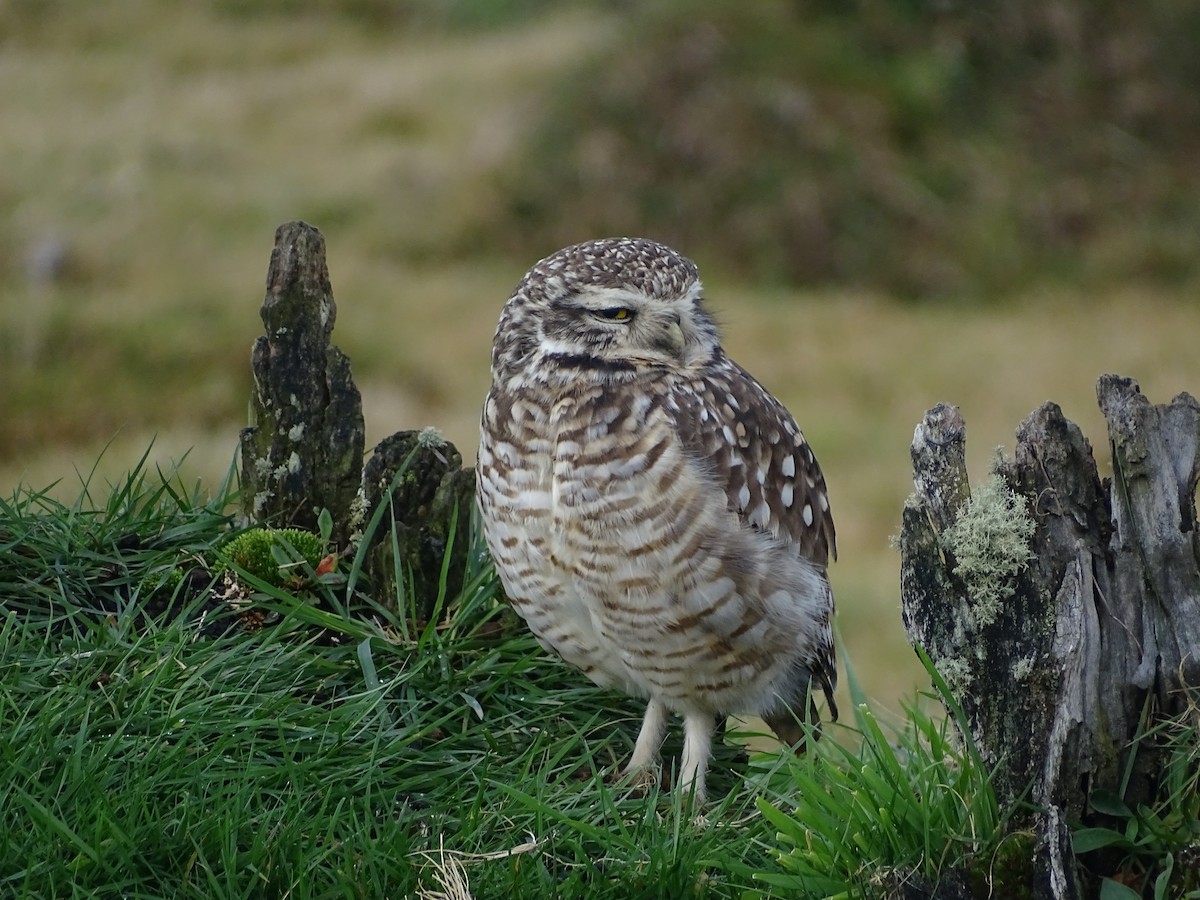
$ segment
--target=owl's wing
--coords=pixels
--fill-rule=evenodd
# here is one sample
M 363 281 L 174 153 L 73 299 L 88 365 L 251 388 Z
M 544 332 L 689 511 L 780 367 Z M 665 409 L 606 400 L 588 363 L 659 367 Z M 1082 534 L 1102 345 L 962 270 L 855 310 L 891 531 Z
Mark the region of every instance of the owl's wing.
M 795 545 L 798 555 L 824 571 L 830 558 L 836 558 L 836 537 L 824 477 L 812 451 L 790 413 L 747 372 L 722 354 L 702 376 L 672 392 L 678 415 L 677 425 L 688 451 L 723 484 L 728 504 L 746 524 Z M 826 698 L 832 719 L 838 719 L 833 694 L 837 680 L 832 628 L 833 598 L 826 583 L 827 604 L 813 656 L 805 661 Z M 818 722 L 815 708 L 810 701 L 767 723 L 790 743 L 801 735 L 788 732 L 791 713 Z
M 729 506 L 745 523 L 796 544 L 800 555 L 824 569 L 831 557 L 836 559 L 836 537 L 824 476 L 809 445 L 789 412 L 740 366 L 723 356 L 686 390 L 676 391 L 679 414 L 678 426 L 688 451 L 703 462 L 724 486 Z

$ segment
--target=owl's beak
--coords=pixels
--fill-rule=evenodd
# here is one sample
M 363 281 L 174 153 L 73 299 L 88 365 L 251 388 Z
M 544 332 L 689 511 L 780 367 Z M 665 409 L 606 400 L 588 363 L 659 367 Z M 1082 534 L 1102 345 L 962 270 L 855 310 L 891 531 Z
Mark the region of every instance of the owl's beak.
M 664 322 L 659 344 L 663 349 L 677 356 L 682 354 L 685 347 L 685 339 L 678 315 L 673 315 Z

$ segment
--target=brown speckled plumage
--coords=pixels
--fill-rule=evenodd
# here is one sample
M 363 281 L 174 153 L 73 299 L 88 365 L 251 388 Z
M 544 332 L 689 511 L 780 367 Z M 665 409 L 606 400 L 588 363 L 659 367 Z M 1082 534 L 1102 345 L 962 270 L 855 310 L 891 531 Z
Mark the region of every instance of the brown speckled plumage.
M 684 716 L 685 741 L 680 780 L 702 797 L 714 722 L 727 713 L 758 714 L 789 744 L 803 739 L 797 720 L 817 721 L 809 691 L 823 691 L 831 707 L 836 675 L 831 629 L 833 603 L 825 569 L 836 543 L 824 478 L 809 446 L 788 411 L 724 353 L 713 321 L 702 306 L 697 268 L 681 254 L 651 241 L 621 238 L 577 244 L 540 261 L 519 283 L 501 314 L 492 354 L 493 384 L 484 405 L 477 486 L 486 537 L 506 592 L 539 641 L 597 682 L 650 700 L 629 769 L 646 769 L 656 758 L 669 711 Z

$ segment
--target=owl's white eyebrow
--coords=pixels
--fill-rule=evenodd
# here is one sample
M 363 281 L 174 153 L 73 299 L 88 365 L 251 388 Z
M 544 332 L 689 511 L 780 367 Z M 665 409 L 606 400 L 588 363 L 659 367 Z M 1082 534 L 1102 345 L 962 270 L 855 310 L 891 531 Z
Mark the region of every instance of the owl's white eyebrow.
M 614 306 L 625 306 L 644 301 L 646 296 L 639 291 L 608 287 L 602 288 L 586 288 L 577 292 L 574 298 L 582 304 L 590 308 L 602 308 Z

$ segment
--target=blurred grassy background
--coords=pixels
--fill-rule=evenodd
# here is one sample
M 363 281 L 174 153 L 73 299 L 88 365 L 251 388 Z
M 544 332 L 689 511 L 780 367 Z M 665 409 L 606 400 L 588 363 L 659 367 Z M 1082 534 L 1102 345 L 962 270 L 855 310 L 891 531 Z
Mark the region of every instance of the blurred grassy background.
M 512 286 L 533 261 L 565 243 L 606 234 L 642 234 L 670 242 L 699 262 L 730 351 L 794 410 L 826 469 L 839 528 L 840 560 L 833 569 L 842 630 L 868 690 L 887 704 L 919 681 L 898 620 L 898 559 L 888 544 L 909 486 L 908 443 L 923 410 L 942 400 L 960 405 L 968 422 L 974 478 L 1026 413 L 1051 398 L 1108 454 L 1092 385 L 1107 370 L 1135 376 L 1156 402 L 1200 385 L 1200 253 L 1200 13 L 1186 2 L 845 3 L 594 2 L 406 0 L 212 0 L 208 2 L 7 0 L 0 9 L 0 489 L 61 479 L 67 496 L 109 443 L 100 472 L 128 469 L 151 441 L 164 466 L 193 448 L 183 470 L 213 483 L 231 462 L 249 391 L 248 357 L 275 226 L 302 217 L 325 232 L 339 317 L 334 339 L 351 357 L 364 397 L 369 443 L 397 429 L 436 423 L 471 459 L 495 316 Z

